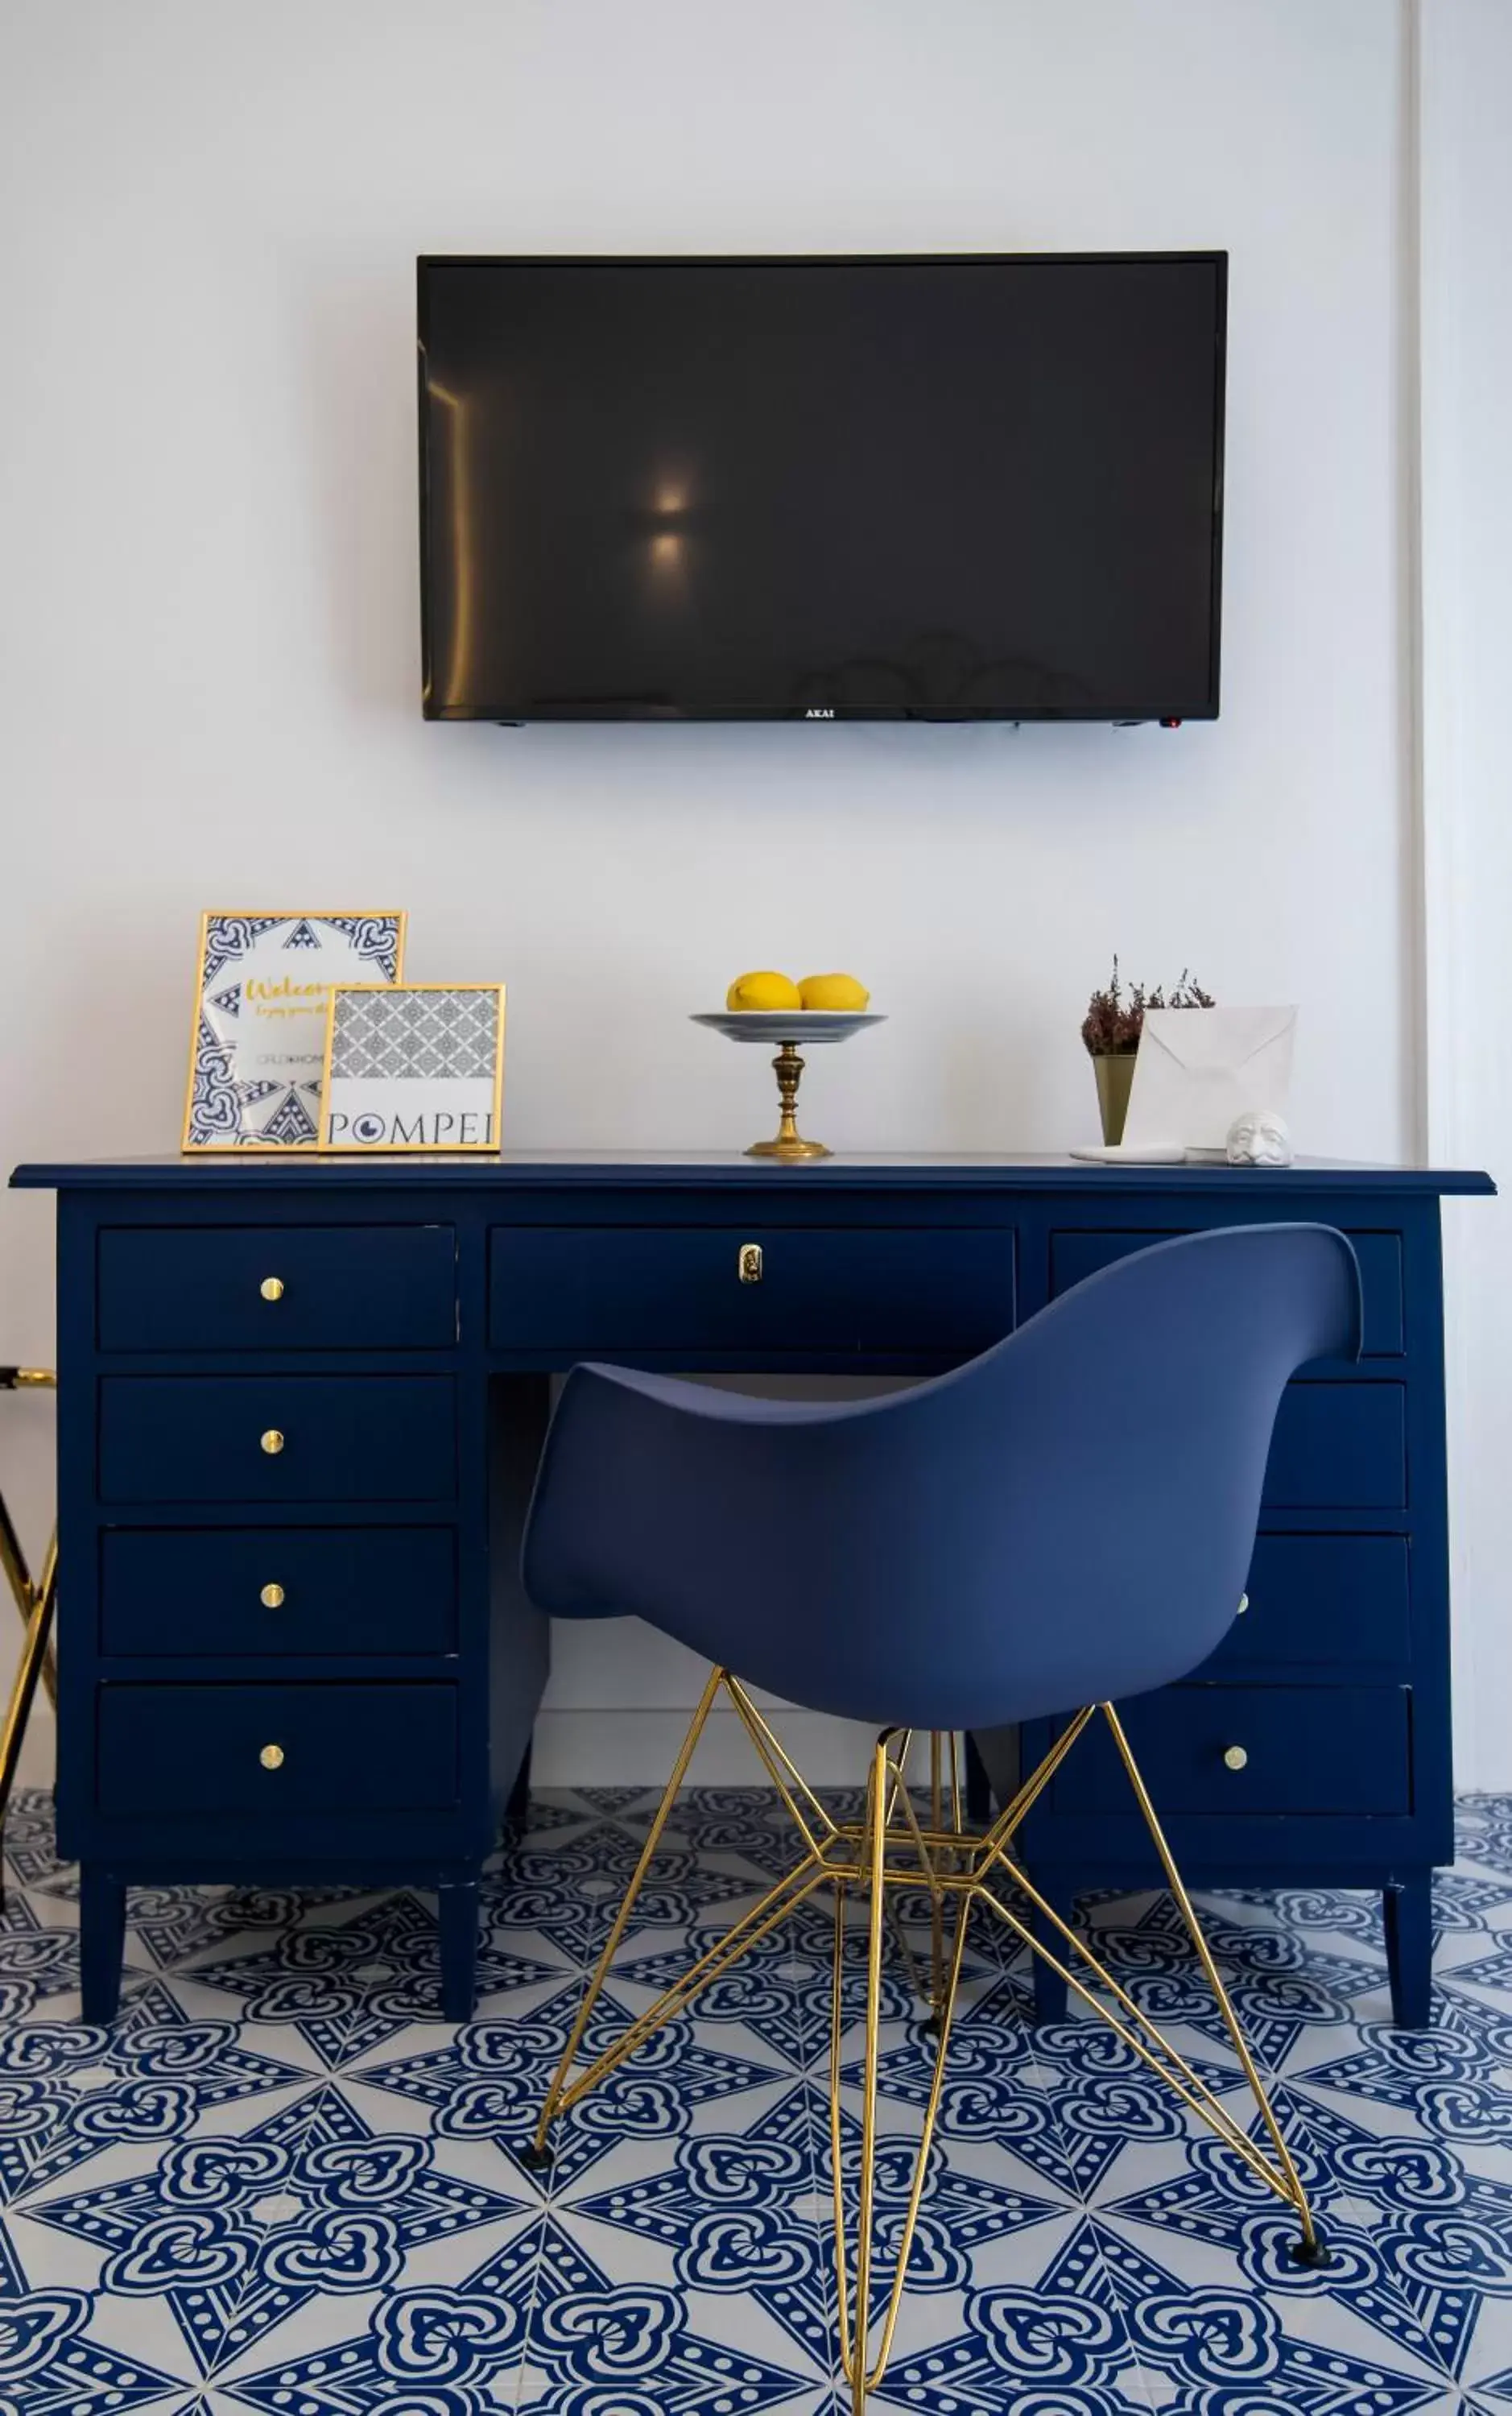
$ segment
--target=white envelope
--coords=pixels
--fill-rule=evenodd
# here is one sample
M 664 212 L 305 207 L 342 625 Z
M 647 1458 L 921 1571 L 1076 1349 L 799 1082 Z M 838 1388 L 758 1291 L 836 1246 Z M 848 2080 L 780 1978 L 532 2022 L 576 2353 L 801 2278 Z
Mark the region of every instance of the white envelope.
M 1222 1152 L 1233 1121 L 1245 1112 L 1260 1110 L 1284 1114 L 1292 1066 L 1296 1008 L 1289 1005 L 1146 1011 L 1143 1023 L 1123 1139 L 1124 1154 L 1142 1148 L 1170 1146 Z

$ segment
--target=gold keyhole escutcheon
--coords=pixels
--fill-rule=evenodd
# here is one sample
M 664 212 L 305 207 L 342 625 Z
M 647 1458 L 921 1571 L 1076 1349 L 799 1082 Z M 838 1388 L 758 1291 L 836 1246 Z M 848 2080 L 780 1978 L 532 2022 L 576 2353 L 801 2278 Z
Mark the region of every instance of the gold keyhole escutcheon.
M 262 1747 L 259 1758 L 261 1764 L 266 1771 L 277 1771 L 282 1767 L 285 1759 L 284 1749 L 277 1743 L 270 1743 Z
M 285 1600 L 285 1590 L 280 1583 L 271 1582 L 262 1587 L 260 1598 L 263 1607 L 275 1609 L 282 1607 Z
M 1241 1772 L 1247 1767 L 1249 1759 L 1247 1750 L 1241 1745 L 1234 1744 L 1225 1750 L 1222 1758 L 1225 1767 L 1232 1772 Z
M 261 1435 L 261 1448 L 267 1456 L 277 1456 L 283 1452 L 285 1445 L 285 1436 L 281 1430 L 269 1428 Z
M 260 1285 L 261 1297 L 268 1303 L 276 1303 L 283 1297 L 285 1287 L 282 1279 L 275 1276 L 270 1276 L 263 1278 Z
M 763 1246 L 754 1241 L 741 1244 L 738 1253 L 738 1276 L 741 1284 L 756 1284 L 762 1282 L 764 1271 Z

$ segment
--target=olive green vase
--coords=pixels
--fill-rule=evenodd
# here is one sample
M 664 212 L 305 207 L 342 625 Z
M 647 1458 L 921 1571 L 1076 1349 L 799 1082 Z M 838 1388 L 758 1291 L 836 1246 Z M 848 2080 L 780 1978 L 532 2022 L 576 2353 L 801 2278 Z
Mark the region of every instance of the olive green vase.
M 1095 1055 L 1092 1060 L 1096 1080 L 1104 1145 L 1115 1146 L 1122 1140 L 1136 1056 L 1134 1051 Z

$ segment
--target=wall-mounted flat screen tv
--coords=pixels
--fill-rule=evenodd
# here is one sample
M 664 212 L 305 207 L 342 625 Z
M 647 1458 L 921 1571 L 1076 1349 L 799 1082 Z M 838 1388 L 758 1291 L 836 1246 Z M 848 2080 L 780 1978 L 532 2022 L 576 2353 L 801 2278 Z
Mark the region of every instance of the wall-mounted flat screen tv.
M 831 719 L 1177 720 L 1218 714 L 1226 254 L 714 258 L 429 257 L 418 263 L 424 711 L 436 719 Z

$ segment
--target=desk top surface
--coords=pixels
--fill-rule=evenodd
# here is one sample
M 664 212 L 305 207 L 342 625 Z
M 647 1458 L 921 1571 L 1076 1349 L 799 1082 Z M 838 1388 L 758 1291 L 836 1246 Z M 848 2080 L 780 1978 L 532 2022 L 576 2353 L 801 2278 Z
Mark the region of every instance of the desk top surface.
M 10 1175 L 11 1187 L 58 1190 L 214 1190 L 226 1186 L 247 1195 L 274 1187 L 353 1189 L 379 1185 L 403 1189 L 674 1188 L 767 1185 L 831 1191 L 930 1188 L 1074 1192 L 1286 1192 L 1295 1196 L 1352 1191 L 1432 1195 L 1492 1194 L 1497 1186 L 1485 1171 L 1301 1158 L 1288 1169 L 1234 1168 L 1216 1164 L 1146 1165 L 1081 1161 L 1055 1155 L 975 1154 L 846 1154 L 793 1167 L 732 1153 L 578 1151 L 345 1157 L 293 1150 L 271 1155 L 240 1151 L 21 1165 Z

